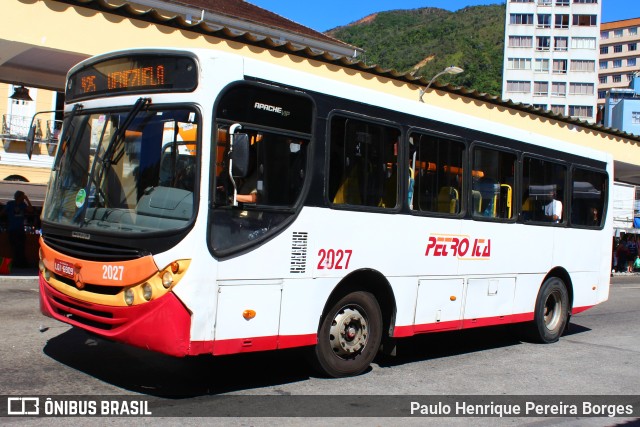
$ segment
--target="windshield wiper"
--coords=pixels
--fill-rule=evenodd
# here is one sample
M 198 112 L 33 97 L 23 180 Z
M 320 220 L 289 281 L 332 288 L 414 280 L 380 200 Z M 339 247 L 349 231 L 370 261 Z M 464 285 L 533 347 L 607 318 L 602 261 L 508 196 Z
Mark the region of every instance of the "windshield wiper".
M 151 102 L 151 98 L 139 98 L 127 115 L 120 126 L 115 131 L 106 149 L 102 162 L 104 166 L 103 170 L 108 168 L 110 164 L 117 164 L 124 154 L 124 150 L 119 150 L 118 154 L 114 157 L 114 153 L 116 152 L 116 147 L 120 147 L 123 143 L 126 131 L 139 112 L 147 107 Z
M 126 131 L 139 112 L 151 103 L 151 98 L 140 98 L 137 100 L 120 125 L 115 131 L 110 140 L 105 150 L 102 158 L 98 158 L 98 154 L 96 152 L 96 159 L 93 163 L 91 171 L 88 178 L 86 191 L 89 195 L 92 183 L 95 188 L 98 201 L 102 206 L 106 206 L 106 197 L 100 187 L 106 171 L 110 168 L 112 164 L 116 164 L 124 154 L 124 148 L 116 158 L 112 158 L 115 148 L 123 144 Z M 96 177 L 96 168 L 100 169 L 99 170 Z M 96 166 L 100 163 L 101 167 Z

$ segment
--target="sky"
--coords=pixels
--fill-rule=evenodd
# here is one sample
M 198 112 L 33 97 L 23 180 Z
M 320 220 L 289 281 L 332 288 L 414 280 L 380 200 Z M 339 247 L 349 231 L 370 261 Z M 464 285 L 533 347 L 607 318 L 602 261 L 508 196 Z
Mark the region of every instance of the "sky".
M 506 0 L 348 0 L 324 0 L 320 1 L 304 0 L 245 0 L 248 2 L 318 31 L 323 32 L 358 20 L 372 13 L 391 10 L 404 9 L 413 9 L 427 7 L 435 7 L 455 11 L 468 6 L 495 4 L 504 4 Z M 608 22 L 640 17 L 640 8 L 636 7 L 630 7 L 630 3 L 637 6 L 639 0 L 600 0 L 602 7 L 602 22 Z

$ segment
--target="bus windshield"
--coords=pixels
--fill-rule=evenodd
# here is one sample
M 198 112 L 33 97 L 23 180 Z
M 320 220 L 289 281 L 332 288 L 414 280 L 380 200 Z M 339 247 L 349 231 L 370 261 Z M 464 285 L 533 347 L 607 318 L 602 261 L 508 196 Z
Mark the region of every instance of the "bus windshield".
M 42 220 L 69 226 L 85 228 L 94 232 L 100 230 L 108 233 L 149 232 L 182 228 L 188 225 L 194 214 L 194 194 L 196 182 L 198 114 L 192 109 L 148 108 L 147 101 L 141 98 L 134 107 L 127 110 L 102 112 L 78 112 L 67 119 L 55 162 Z

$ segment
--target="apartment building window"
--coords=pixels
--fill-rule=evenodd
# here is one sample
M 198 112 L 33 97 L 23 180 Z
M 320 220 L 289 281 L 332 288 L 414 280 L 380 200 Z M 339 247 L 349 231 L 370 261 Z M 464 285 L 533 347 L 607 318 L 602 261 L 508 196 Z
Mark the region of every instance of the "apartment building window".
M 637 35 L 637 27 L 631 27 L 633 28 L 628 28 L 628 33 L 630 36 L 634 36 Z
M 570 95 L 593 95 L 594 93 L 594 84 L 592 83 L 570 83 Z
M 531 82 L 529 81 L 507 81 L 507 90 L 508 92 L 521 93 L 530 93 L 531 89 Z
M 612 61 L 613 63 L 613 68 L 621 68 L 622 66 L 622 60 L 620 59 L 616 59 Z
M 608 76 L 600 76 L 599 79 L 599 83 L 602 84 L 606 84 L 608 80 Z
M 534 81 L 534 96 L 547 96 L 549 92 L 549 83 L 547 82 L 536 81 L 535 83 Z
M 549 69 L 550 60 L 548 59 L 535 59 L 534 68 L 534 72 L 543 72 L 548 73 L 550 68 Z
M 538 5 L 541 6 L 552 6 L 552 0 L 538 0 Z
M 570 1 L 568 0 L 556 0 L 556 6 L 560 6 L 562 7 L 569 6 Z
M 513 25 L 533 25 L 533 14 L 520 14 L 516 13 L 514 14 L 510 14 L 510 24 Z
M 640 111 L 633 111 L 631 115 L 632 119 L 632 124 L 640 124 Z
M 565 105 L 551 105 L 551 111 L 555 114 L 565 115 Z
M 509 36 L 509 47 L 518 48 L 531 48 L 533 45 L 533 40 L 532 36 Z
M 606 92 L 608 91 L 604 90 L 599 90 L 598 93 L 598 99 L 605 99 L 606 97 Z
M 627 47 L 628 47 L 628 51 L 637 51 L 637 43 L 629 43 Z
M 533 0 L 510 0 L 511 3 L 532 3 L 535 1 Z
M 627 61 L 627 65 L 628 67 L 632 67 L 636 66 L 637 60 L 636 58 L 628 58 Z
M 592 50 L 596 48 L 596 39 L 592 37 L 572 37 L 571 42 L 571 47 L 574 49 L 592 49 Z
M 595 72 L 595 60 L 571 60 L 571 71 L 576 72 Z M 607 61 L 600 61 L 603 62 Z
M 574 17 L 572 22 L 574 26 L 596 26 L 597 24 L 597 15 L 592 15 L 576 14 L 572 16 Z
M 552 82 L 551 87 L 551 96 L 558 97 L 566 97 L 566 83 L 564 82 Z
M 614 83 L 618 83 L 622 82 L 622 76 L 620 75 L 613 75 L 612 78 L 612 82 Z
M 630 82 L 633 80 L 634 76 L 634 74 L 632 73 L 630 73 L 626 75 L 627 77 L 627 81 Z
M 622 51 L 622 45 L 614 45 L 614 53 L 621 53 Z
M 623 37 L 623 29 L 618 29 L 614 30 L 614 38 L 618 38 Z
M 574 3 L 591 4 L 597 4 L 598 2 L 598 0 L 573 0 Z
M 599 65 L 600 70 L 603 70 L 608 68 L 608 62 L 606 61 L 601 61 L 600 60 Z
M 549 51 L 550 49 L 550 37 L 548 36 L 537 36 L 536 39 L 536 50 L 539 51 Z
M 608 39 L 609 37 L 609 32 L 607 31 L 602 31 L 600 34 L 601 39 L 604 40 Z
M 537 28 L 551 28 L 551 14 L 538 14 L 537 17 Z
M 508 61 L 508 69 L 515 70 L 530 70 L 531 68 L 531 59 L 529 58 L 509 58 Z
M 566 74 L 567 72 L 567 62 L 566 58 L 561 60 L 553 60 L 553 74 Z
M 545 104 L 532 104 L 532 107 L 537 108 L 544 110 L 547 110 L 547 105 Z
M 569 108 L 569 115 L 573 117 L 587 118 L 592 117 L 593 107 L 591 106 L 582 106 L 570 105 Z
M 569 28 L 569 15 L 565 14 L 557 14 L 556 13 L 555 18 L 554 28 Z
M 557 51 L 566 51 L 568 47 L 568 37 L 554 37 L 554 50 Z
M 607 46 L 601 46 L 600 49 L 600 54 L 608 54 L 609 52 L 609 47 Z

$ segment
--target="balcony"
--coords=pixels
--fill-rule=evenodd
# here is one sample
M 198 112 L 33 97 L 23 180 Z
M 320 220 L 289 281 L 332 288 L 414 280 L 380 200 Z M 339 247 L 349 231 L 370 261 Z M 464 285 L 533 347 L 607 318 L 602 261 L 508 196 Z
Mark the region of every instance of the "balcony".
M 32 120 L 31 116 L 24 116 L 8 114 L 2 115 L 2 127 L 0 137 L 3 141 L 5 151 L 10 151 L 12 142 L 26 142 L 29 135 L 29 130 Z M 62 123 L 62 120 L 50 120 L 36 119 L 33 124 L 34 128 L 34 144 L 44 144 L 49 155 L 54 155 L 58 143 L 58 138 Z

